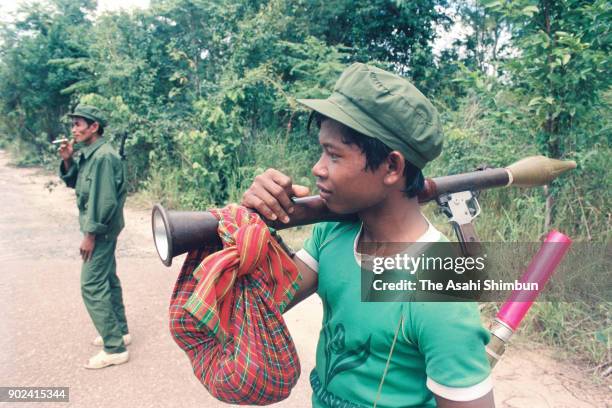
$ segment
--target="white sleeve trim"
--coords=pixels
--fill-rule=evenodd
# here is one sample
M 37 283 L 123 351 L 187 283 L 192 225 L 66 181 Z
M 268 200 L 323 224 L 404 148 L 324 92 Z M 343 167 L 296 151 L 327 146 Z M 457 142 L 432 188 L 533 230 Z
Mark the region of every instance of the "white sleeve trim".
M 317 273 L 318 273 L 318 261 L 313 257 L 304 249 L 302 248 L 294 255 L 297 257 L 303 262 L 310 268 Z
M 466 401 L 472 401 L 482 397 L 491 391 L 493 387 L 491 376 L 488 376 L 485 380 L 475 385 L 468 387 L 449 387 L 440 384 L 428 377 L 426 382 L 427 388 L 435 394 L 448 400 L 465 402 Z

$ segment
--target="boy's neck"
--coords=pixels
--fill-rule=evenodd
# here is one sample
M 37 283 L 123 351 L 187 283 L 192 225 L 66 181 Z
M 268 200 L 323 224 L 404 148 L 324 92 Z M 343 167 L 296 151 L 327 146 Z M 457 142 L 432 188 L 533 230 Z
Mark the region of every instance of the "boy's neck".
M 363 223 L 363 231 L 359 242 L 413 242 L 420 238 L 427 230 L 429 226 L 428 222 L 423 215 L 420 210 L 417 198 L 409 199 L 401 192 L 388 197 L 376 206 L 367 209 L 359 213 L 359 217 Z

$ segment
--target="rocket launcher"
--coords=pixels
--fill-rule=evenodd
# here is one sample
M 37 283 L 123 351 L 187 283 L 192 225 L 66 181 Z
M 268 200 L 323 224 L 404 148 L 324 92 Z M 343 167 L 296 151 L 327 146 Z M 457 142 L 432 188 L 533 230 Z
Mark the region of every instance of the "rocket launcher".
M 419 202 L 423 204 L 435 200 L 449 218 L 461 243 L 464 254 L 470 255 L 479 251 L 478 239 L 471 221 L 481 212 L 477 197 L 478 191 L 492 188 L 513 186 L 530 188 L 547 184 L 563 173 L 576 167 L 575 161 L 564 161 L 547 158 L 543 156 L 531 156 L 523 159 L 504 168 L 489 168 L 472 172 L 426 179 L 424 189 L 418 197 Z M 192 212 L 167 211 L 158 203 L 152 210 L 152 227 L 154 240 L 158 254 L 165 265 L 170 267 L 173 257 L 204 246 L 220 245 L 217 233 L 218 220 L 207 211 Z M 343 215 L 330 212 L 319 195 L 294 199 L 294 211 L 290 216 L 290 221 L 286 224 L 279 221 L 265 221 L 267 225 L 277 230 L 324 221 L 337 221 L 355 219 L 355 214 Z

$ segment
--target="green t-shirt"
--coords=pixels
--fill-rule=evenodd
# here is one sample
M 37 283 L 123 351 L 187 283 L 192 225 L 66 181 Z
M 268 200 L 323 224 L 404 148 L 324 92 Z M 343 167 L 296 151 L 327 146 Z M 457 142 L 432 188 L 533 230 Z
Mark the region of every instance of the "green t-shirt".
M 396 332 L 398 336 L 377 405 L 381 408 L 416 407 L 436 407 L 433 392 L 448 399 L 459 401 L 470 401 L 481 397 L 491 390 L 490 367 L 484 349 L 490 338 L 488 331 L 482 327 L 477 304 L 468 302 L 361 302 L 361 271 L 356 246 L 361 229 L 361 222 L 318 223 L 297 256 L 318 273 L 318 294 L 323 301 L 324 313 L 316 354 L 316 366 L 310 376 L 313 393 L 312 402 L 314 407 L 371 407 L 375 400 Z M 431 225 L 418 242 L 441 242 L 447 239 Z

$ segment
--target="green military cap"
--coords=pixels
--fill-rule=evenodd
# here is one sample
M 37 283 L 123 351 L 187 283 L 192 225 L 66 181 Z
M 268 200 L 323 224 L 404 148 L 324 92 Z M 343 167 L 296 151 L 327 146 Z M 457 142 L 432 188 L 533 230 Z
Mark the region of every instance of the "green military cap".
M 102 127 L 106 127 L 107 122 L 101 110 L 94 106 L 88 105 L 79 104 L 74 110 L 72 114 L 68 114 L 69 117 L 81 117 L 86 118 L 92 120 L 96 122 Z
M 407 80 L 397 75 L 372 66 L 360 63 L 355 63 L 345 70 L 336 83 L 332 94 L 326 99 L 298 99 L 298 102 L 367 136 L 377 138 L 389 147 L 402 153 L 406 160 L 421 168 L 440 154 L 442 146 L 443 133 L 438 113 L 428 99 L 413 85 Z

